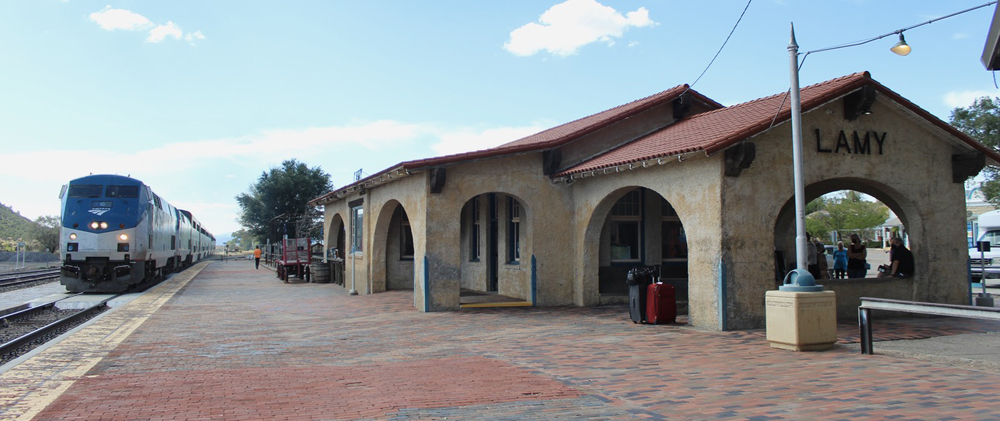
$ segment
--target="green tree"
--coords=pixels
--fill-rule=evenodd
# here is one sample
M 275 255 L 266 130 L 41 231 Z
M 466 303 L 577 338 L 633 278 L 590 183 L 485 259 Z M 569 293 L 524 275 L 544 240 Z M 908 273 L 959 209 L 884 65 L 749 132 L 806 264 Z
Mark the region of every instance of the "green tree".
M 285 161 L 278 167 L 272 167 L 269 172 L 264 172 L 256 182 L 250 186 L 248 192 L 239 194 L 236 199 L 241 209 L 239 221 L 256 241 L 263 243 L 267 239 L 274 241 L 280 239 L 283 233 L 288 232 L 290 236 L 296 236 L 292 222 L 290 231 L 281 221 L 300 219 L 305 216 L 319 213 L 317 208 L 308 206 L 308 201 L 330 191 L 332 187 L 329 177 L 320 167 L 310 168 L 303 163 L 294 159 Z M 272 222 L 279 224 L 272 229 Z
M 807 230 L 814 235 L 825 236 L 831 232 L 838 232 L 838 238 L 843 238 L 851 233 L 856 232 L 867 234 L 874 228 L 879 226 L 885 222 L 889 214 L 888 208 L 881 203 L 864 200 L 861 194 L 855 191 L 847 190 L 839 197 L 829 199 L 821 210 L 809 214 L 806 219 Z
M 61 218 L 58 216 L 40 216 L 34 221 L 36 225 L 33 228 L 32 236 L 34 240 L 38 242 L 43 249 L 49 252 L 55 252 L 59 249 L 60 238 Z
M 232 233 L 232 239 L 226 244 L 232 252 L 234 250 L 239 250 L 243 251 L 252 249 L 257 243 L 253 235 L 245 229 L 242 229 Z
M 805 208 L 806 220 L 806 228 L 807 232 L 815 236 L 826 237 L 834 228 L 831 227 L 828 220 L 828 214 L 825 209 L 832 200 L 821 196 L 807 203 Z
M 993 150 L 1000 150 L 1000 98 L 981 97 L 975 100 L 973 104 L 966 108 L 958 107 L 952 111 L 950 123 L 957 128 Z M 995 166 L 987 166 L 983 172 L 985 179 L 981 186 L 981 190 L 987 200 L 996 207 L 1000 207 L 1000 170 Z

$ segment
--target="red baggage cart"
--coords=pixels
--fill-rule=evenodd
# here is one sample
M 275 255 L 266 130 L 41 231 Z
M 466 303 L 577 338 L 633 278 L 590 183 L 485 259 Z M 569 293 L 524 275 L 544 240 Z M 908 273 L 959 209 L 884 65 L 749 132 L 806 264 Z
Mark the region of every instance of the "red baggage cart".
M 293 238 L 283 240 L 280 255 L 277 259 L 276 264 L 276 273 L 277 277 L 287 283 L 290 276 L 296 276 L 302 279 L 305 279 L 306 270 L 311 261 L 310 242 L 310 238 Z

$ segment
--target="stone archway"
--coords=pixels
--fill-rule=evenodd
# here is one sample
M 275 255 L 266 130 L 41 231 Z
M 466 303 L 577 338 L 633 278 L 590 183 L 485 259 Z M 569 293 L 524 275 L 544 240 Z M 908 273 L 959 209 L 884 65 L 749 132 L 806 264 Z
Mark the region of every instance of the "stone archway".
M 327 251 L 324 257 L 325 260 L 332 258 L 343 258 L 345 254 L 346 240 L 346 226 L 343 217 L 338 213 L 333 215 L 329 224 L 326 228 L 324 242 Z
M 688 298 L 688 262 L 687 237 L 681 218 L 671 204 L 657 191 L 642 186 L 630 186 L 617 189 L 607 194 L 594 209 L 584 235 L 582 251 L 584 303 L 596 300 L 596 304 L 627 303 L 627 289 L 625 277 L 629 269 L 640 266 L 654 266 L 660 269 L 656 275 L 676 287 L 678 300 L 683 310 Z
M 908 234 L 912 234 L 911 239 L 911 247 L 920 247 L 921 240 L 920 233 L 924 230 L 920 218 L 911 218 L 910 215 L 919 215 L 913 203 L 894 189 L 881 183 L 868 180 L 852 178 L 837 178 L 814 183 L 805 187 L 805 199 L 807 203 L 825 194 L 842 190 L 853 190 L 871 196 L 887 206 L 900 220 Z M 794 216 L 794 198 L 788 198 L 779 212 L 775 222 L 774 231 L 774 240 L 775 250 L 783 252 L 786 256 L 785 262 L 794 262 Z M 780 272 L 776 267 L 776 274 Z
M 470 296 L 476 294 L 492 294 L 531 302 L 536 284 L 532 276 L 530 212 L 524 200 L 512 194 L 500 192 L 488 192 L 473 196 L 464 203 L 460 215 L 460 288 Z
M 372 240 L 372 259 L 369 278 L 372 293 L 385 291 L 391 289 L 403 289 L 412 290 L 414 286 L 414 247 L 412 231 L 409 222 L 409 218 L 403 205 L 395 200 L 389 200 L 381 206 L 376 217 Z
M 814 183 L 805 187 L 805 199 L 807 203 L 825 194 L 842 190 L 852 190 L 869 195 L 887 206 L 901 221 L 909 238 L 910 248 L 916 258 L 916 276 L 908 279 L 889 278 L 877 279 L 871 275 L 878 265 L 873 262 L 868 277 L 842 280 L 826 279 L 821 281 L 825 288 L 837 292 L 838 318 L 849 319 L 857 316 L 856 309 L 862 296 L 907 300 L 928 301 L 926 288 L 930 285 L 927 278 L 930 266 L 929 257 L 929 247 L 924 241 L 926 229 L 917 202 L 906 197 L 890 186 L 875 181 L 856 178 L 835 178 Z M 794 218 L 794 198 L 790 197 L 785 202 L 775 220 L 774 231 L 774 242 L 776 253 L 773 265 L 775 272 L 775 289 L 780 283 L 779 276 L 786 268 L 780 268 L 776 252 L 784 253 L 786 266 L 793 264 L 795 260 L 794 239 L 795 235 Z M 887 258 L 879 248 L 867 250 L 870 262 L 876 258 Z

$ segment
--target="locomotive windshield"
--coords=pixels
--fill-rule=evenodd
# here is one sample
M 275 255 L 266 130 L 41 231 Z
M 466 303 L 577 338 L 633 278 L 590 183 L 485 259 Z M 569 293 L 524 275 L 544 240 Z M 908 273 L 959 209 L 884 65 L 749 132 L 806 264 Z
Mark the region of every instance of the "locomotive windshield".
M 68 197 L 73 198 L 96 198 L 101 197 L 102 187 L 101 185 L 70 185 L 68 192 Z
M 108 185 L 105 197 L 112 198 L 137 198 L 139 191 L 139 186 Z

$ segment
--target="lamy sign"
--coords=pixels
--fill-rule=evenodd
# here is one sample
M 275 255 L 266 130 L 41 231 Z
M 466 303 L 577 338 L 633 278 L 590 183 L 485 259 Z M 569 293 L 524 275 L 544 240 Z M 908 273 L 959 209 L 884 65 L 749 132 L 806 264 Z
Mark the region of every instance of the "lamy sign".
M 835 153 L 872 155 L 874 153 L 878 155 L 884 155 L 884 144 L 887 134 L 886 132 L 879 133 L 874 131 L 865 131 L 863 134 L 853 130 L 850 136 L 843 130 L 840 131 L 835 140 L 823 139 L 819 129 L 814 129 L 816 141 L 817 153 Z

